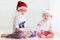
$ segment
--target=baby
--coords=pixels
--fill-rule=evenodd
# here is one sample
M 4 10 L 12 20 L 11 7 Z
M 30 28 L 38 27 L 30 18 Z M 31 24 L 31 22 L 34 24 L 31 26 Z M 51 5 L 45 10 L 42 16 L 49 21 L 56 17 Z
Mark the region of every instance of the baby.
M 41 29 L 39 30 L 41 31 L 37 32 L 37 36 L 40 38 L 51 38 L 55 35 L 54 34 L 52 31 L 51 27 L 52 27 L 50 18 L 51 20 L 52 16 L 48 10 L 47 10 L 42 13 L 42 17 L 43 19 L 36 25 Z

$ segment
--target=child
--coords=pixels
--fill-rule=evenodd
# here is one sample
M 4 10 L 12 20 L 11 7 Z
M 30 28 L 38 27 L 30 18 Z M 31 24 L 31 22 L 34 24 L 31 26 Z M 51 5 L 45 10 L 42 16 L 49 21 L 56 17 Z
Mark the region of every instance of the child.
M 29 37 L 31 33 L 29 32 L 25 32 L 25 26 L 26 18 L 27 6 L 24 2 L 20 1 L 18 1 L 17 8 L 18 9 L 16 9 L 18 13 L 14 21 L 15 21 L 14 25 L 15 29 L 15 32 L 11 34 L 2 34 L 1 37 L 12 38 L 25 38 Z
M 43 19 L 37 24 L 40 28 L 40 30 L 41 31 L 37 32 L 37 36 L 40 38 L 51 38 L 55 35 L 54 34 L 52 31 L 51 27 L 52 27 L 50 18 L 52 18 L 52 16 L 48 10 L 47 10 L 43 12 L 42 17 Z

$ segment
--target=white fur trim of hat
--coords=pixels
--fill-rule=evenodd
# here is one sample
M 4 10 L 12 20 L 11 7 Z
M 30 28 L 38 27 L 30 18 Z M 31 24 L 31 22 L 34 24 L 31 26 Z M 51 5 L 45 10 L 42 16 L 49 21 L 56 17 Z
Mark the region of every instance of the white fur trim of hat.
M 50 10 L 45 10 L 41 13 L 47 13 L 51 14 Z
M 23 9 L 21 8 L 25 8 L 28 9 L 26 7 L 19 7 L 18 10 Z

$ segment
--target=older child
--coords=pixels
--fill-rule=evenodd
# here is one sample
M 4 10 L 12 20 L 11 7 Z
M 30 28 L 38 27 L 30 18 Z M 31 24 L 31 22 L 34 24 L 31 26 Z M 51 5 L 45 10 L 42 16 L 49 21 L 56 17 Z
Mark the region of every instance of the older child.
M 14 22 L 14 26 L 15 28 L 14 33 L 10 34 L 2 34 L 1 37 L 12 38 L 25 38 L 29 37 L 31 33 L 30 32 L 26 32 L 25 30 L 25 26 L 26 18 L 27 6 L 24 2 L 20 1 L 18 1 L 17 8 L 18 9 L 16 9 L 18 13 L 15 18 Z
M 52 18 L 52 16 L 48 10 L 46 10 L 42 13 L 42 17 L 43 19 L 37 24 L 40 28 L 40 30 L 41 31 L 37 32 L 37 36 L 40 38 L 51 38 L 55 35 L 54 34 L 52 31 L 51 27 L 52 27 L 50 18 Z

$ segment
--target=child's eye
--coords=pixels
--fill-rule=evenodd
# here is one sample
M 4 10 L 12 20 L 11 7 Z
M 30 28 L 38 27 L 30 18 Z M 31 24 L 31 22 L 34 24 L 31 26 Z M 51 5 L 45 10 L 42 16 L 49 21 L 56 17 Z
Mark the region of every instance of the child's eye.
M 47 17 L 48 17 L 48 16 L 47 15 Z
M 47 17 L 49 17 L 48 15 Z
M 47 15 L 42 15 L 45 16 Z

